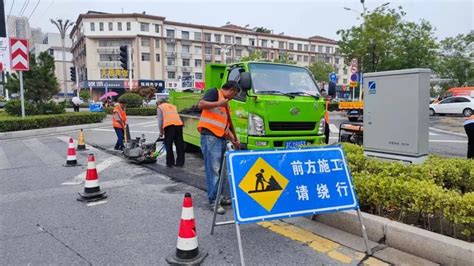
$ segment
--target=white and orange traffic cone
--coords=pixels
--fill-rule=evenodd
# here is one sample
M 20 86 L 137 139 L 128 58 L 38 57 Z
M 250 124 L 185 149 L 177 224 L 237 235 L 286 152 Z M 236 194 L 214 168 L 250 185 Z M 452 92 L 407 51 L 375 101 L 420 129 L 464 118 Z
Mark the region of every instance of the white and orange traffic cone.
M 208 253 L 199 250 L 196 230 L 196 226 L 194 218 L 194 214 L 191 195 L 190 193 L 186 193 L 184 198 L 178 236 L 176 252 L 168 256 L 165 260 L 171 265 L 199 265 L 206 257 Z
M 77 163 L 77 159 L 74 145 L 74 141 L 72 137 L 70 137 L 68 146 L 67 157 L 66 165 L 63 165 L 69 167 L 73 166 L 77 166 L 81 165 Z
M 93 154 L 89 154 L 88 158 L 88 162 L 86 175 L 84 187 L 84 193 L 79 193 L 80 197 L 76 199 L 79 201 L 85 201 L 89 202 L 96 201 L 107 198 L 106 192 L 100 190 L 98 176 L 96 167 L 95 158 Z

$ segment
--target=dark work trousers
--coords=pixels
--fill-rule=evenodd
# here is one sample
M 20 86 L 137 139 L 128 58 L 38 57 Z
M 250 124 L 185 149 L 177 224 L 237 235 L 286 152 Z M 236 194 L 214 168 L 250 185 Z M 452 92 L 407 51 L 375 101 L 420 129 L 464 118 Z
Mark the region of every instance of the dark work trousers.
M 73 105 L 74 112 L 79 112 L 80 105 L 76 104 L 78 105 L 74 104 Z
M 183 132 L 183 126 L 170 125 L 164 128 L 165 137 L 164 140 L 166 151 L 166 166 L 172 166 L 174 165 L 179 166 L 183 166 L 185 161 L 184 147 Z M 173 150 L 173 143 L 175 144 L 177 153 L 176 163 L 175 165 L 175 160 Z
M 114 150 L 123 150 L 124 146 L 124 132 L 123 128 L 120 128 L 114 127 L 114 129 L 116 133 L 117 137 L 117 141 L 114 148 L 116 149 Z
M 465 125 L 464 126 L 468 139 L 468 145 L 467 158 L 470 159 L 474 159 L 474 123 L 470 123 Z

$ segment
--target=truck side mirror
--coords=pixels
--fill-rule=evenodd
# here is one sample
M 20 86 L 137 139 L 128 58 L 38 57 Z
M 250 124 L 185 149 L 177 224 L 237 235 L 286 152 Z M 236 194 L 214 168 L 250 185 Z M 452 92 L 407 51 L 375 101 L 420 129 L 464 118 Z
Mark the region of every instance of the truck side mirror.
M 332 82 L 329 82 L 328 89 L 328 95 L 332 97 L 333 98 L 335 98 L 336 94 L 336 83 Z
M 241 86 L 242 90 L 247 91 L 251 89 L 251 76 L 249 72 L 243 72 L 241 73 L 240 74 L 239 85 Z

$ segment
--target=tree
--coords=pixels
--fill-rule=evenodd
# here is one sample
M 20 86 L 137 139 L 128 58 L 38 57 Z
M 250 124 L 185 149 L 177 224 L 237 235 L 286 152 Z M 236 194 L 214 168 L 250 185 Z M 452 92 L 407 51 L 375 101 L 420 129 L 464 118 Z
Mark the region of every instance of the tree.
M 149 86 L 151 87 L 141 87 L 133 89 L 132 92 L 137 94 L 141 96 L 145 99 L 146 102 L 149 102 L 153 97 L 156 92 L 156 91 L 155 87 Z
M 90 96 L 90 91 L 88 89 L 85 89 L 81 90 L 79 95 L 83 100 L 87 102 L 88 100 L 89 102 Z
M 258 50 L 256 50 L 252 52 L 247 56 L 245 56 L 240 59 L 240 61 L 249 61 L 262 60 L 263 58 L 262 52 Z
M 255 32 L 267 33 L 271 33 L 272 31 L 264 27 L 256 27 L 255 30 Z
M 55 67 L 54 58 L 46 51 L 39 54 L 38 59 L 30 53 L 30 70 L 23 72 L 25 99 L 30 101 L 37 105 L 46 102 L 59 92 L 59 88 L 57 79 L 54 73 Z M 7 74 L 8 78 L 8 82 L 5 87 L 12 92 L 18 93 L 20 89 L 18 74 L 14 73 L 12 74 Z
M 291 64 L 295 64 L 298 62 L 291 60 L 289 60 L 289 57 L 287 53 L 282 53 L 284 54 L 279 55 L 279 57 L 274 59 L 273 61 L 274 63 Z
M 404 21 L 403 18 L 406 14 L 401 7 L 395 8 L 391 8 L 382 6 L 362 15 L 363 23 L 359 26 L 354 26 L 350 29 L 340 30 L 336 33 L 341 36 L 341 40 L 338 44 L 340 48 L 340 52 L 348 63 L 352 58 L 357 58 L 362 72 L 370 72 L 419 67 L 428 67 L 432 68 L 435 66 L 436 52 L 437 45 L 433 36 L 433 28 L 428 22 L 423 21 L 419 24 Z
M 313 63 L 309 66 L 309 69 L 313 74 L 315 76 L 316 80 L 320 82 L 324 82 L 328 83 L 329 81 L 329 77 L 330 73 L 334 72 L 335 70 L 333 66 L 329 64 L 322 61 L 318 61 Z
M 452 86 L 474 85 L 474 69 L 470 59 L 474 57 L 474 50 L 473 46 L 474 40 L 474 33 L 470 33 L 465 35 L 461 34 L 453 38 L 447 38 L 441 41 L 440 58 L 437 71 L 442 78 L 452 79 Z

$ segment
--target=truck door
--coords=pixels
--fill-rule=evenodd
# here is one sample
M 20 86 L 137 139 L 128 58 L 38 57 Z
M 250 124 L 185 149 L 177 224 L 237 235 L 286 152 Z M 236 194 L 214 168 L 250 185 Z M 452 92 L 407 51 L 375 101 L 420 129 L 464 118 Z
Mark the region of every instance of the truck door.
M 244 144 L 248 142 L 247 139 L 248 110 L 246 99 L 246 92 L 242 90 L 237 94 L 234 100 L 230 102 L 230 107 L 232 119 L 234 126 L 240 142 Z M 227 76 L 227 81 L 231 80 L 238 81 L 240 77 L 240 73 L 245 71 L 242 66 L 235 66 L 230 68 Z

